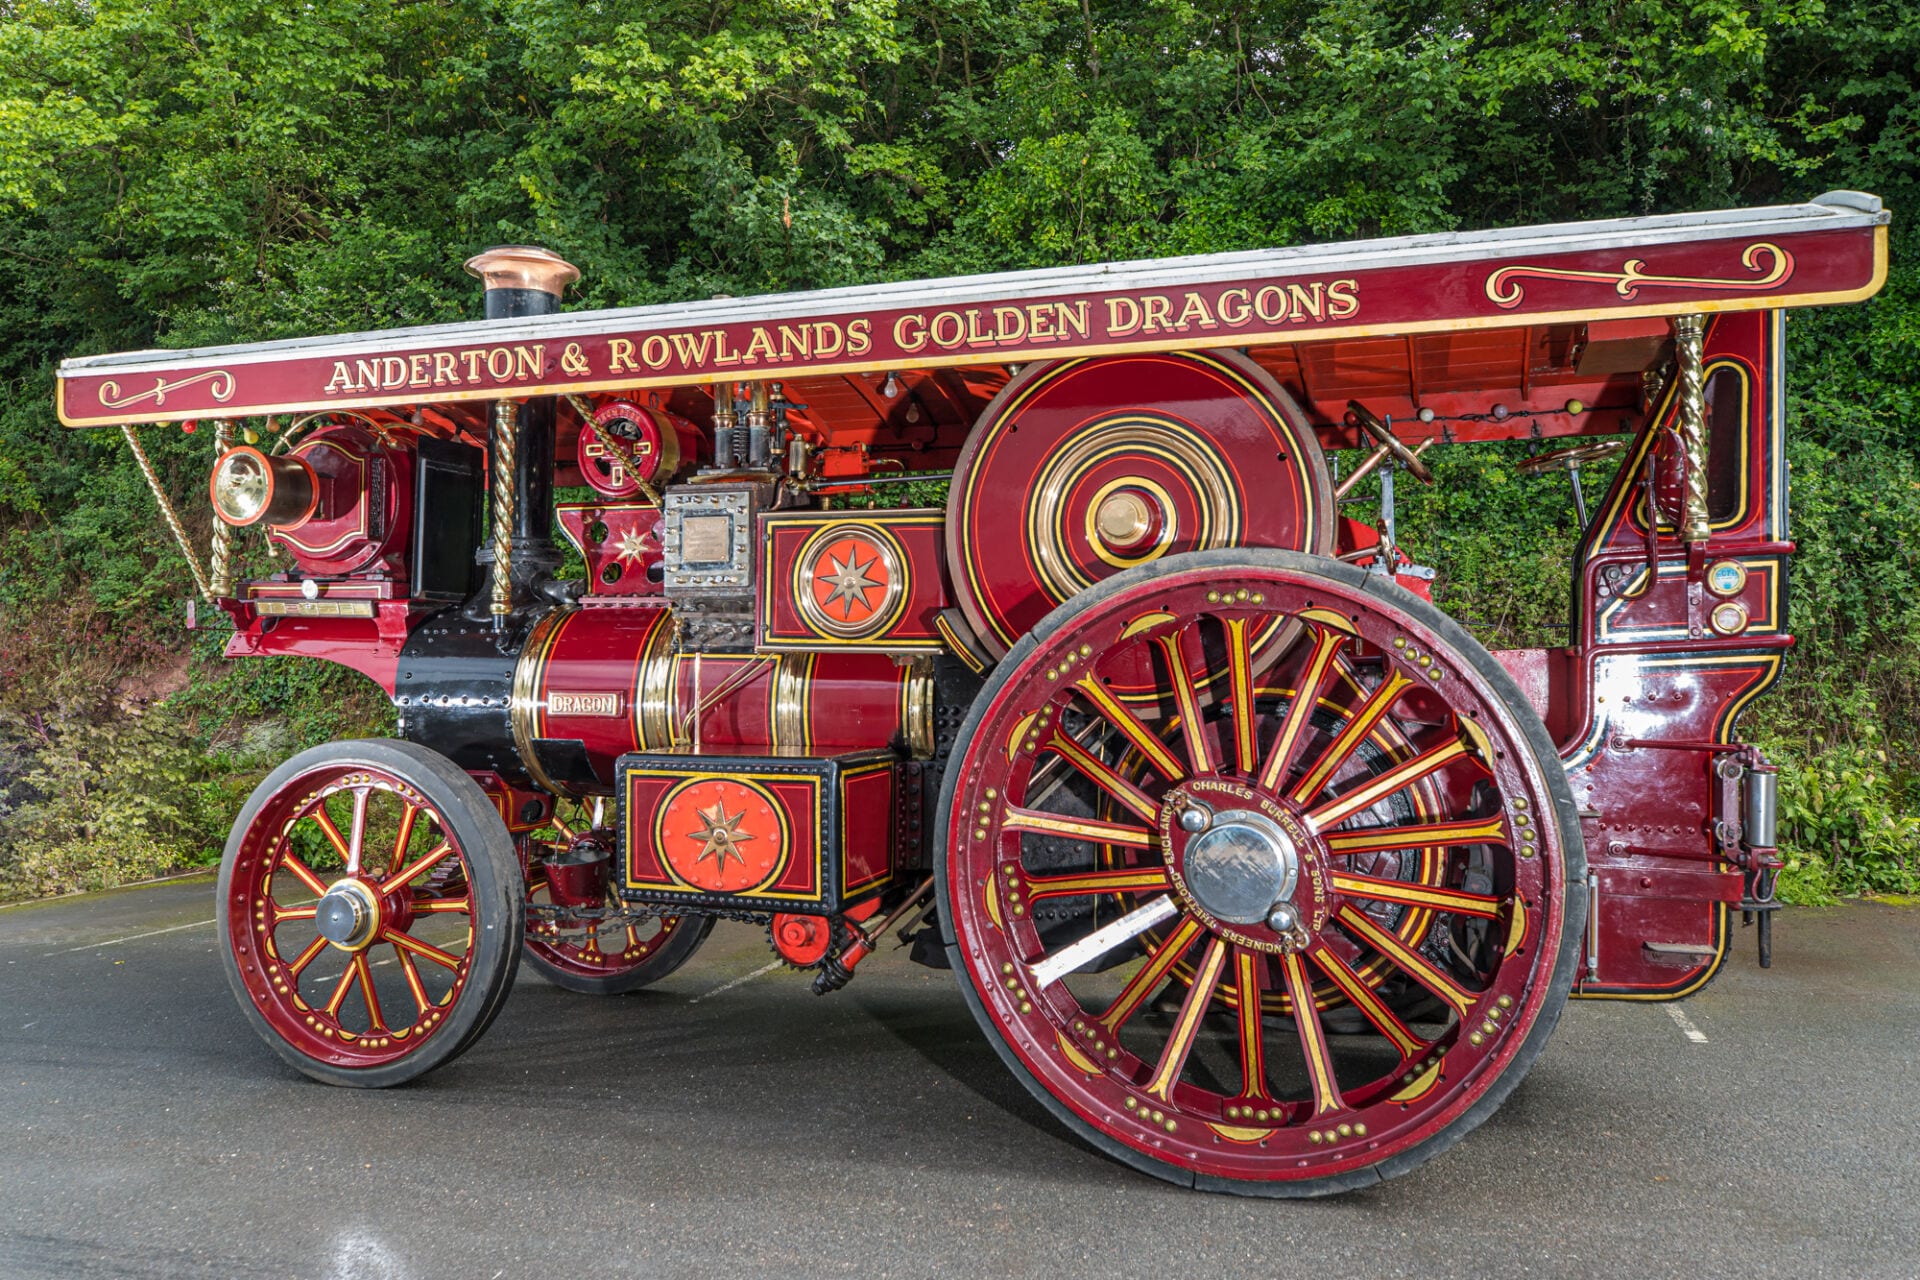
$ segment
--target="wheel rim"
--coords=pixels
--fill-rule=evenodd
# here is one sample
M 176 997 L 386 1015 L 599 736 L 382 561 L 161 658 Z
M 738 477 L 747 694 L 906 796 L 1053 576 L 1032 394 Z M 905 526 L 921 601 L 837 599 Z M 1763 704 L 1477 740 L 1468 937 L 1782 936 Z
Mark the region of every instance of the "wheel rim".
M 981 1018 L 1036 1083 L 1085 1127 L 1158 1163 L 1219 1178 L 1269 1182 L 1326 1179 L 1391 1160 L 1455 1125 L 1499 1081 L 1534 1027 L 1565 995 L 1552 980 L 1564 930 L 1563 842 L 1547 777 L 1508 706 L 1453 641 L 1394 599 L 1308 571 L 1236 562 L 1232 569 L 1189 569 L 1122 586 L 1073 611 L 995 678 L 948 796 L 948 911 Z M 1104 973 L 1070 971 L 1073 943 L 1040 935 L 1050 904 L 1091 904 L 1095 924 L 1141 940 L 1144 958 Z M 1131 681 L 1149 660 L 1160 681 L 1158 708 L 1112 695 L 1109 670 Z M 1294 916 L 1285 932 L 1249 915 L 1266 890 Z M 1291 644 L 1272 655 L 1257 640 L 1292 622 Z M 1188 809 L 1207 811 L 1195 830 L 1181 823 Z
M 552 967 L 583 978 L 618 977 L 638 968 L 662 950 L 676 935 L 695 926 L 686 916 L 654 916 L 638 921 L 615 919 L 591 922 L 579 927 L 568 927 L 529 912 L 525 943 L 527 950 Z M 546 905 L 552 901 L 545 880 L 536 876 L 528 888 L 529 905 Z M 617 909 L 623 905 L 617 894 L 609 892 L 606 904 Z
M 451 824 L 422 792 L 398 774 L 366 765 L 330 765 L 296 775 L 268 800 L 242 838 L 232 865 L 225 925 L 235 957 L 243 986 L 254 1007 L 287 1045 L 320 1062 L 339 1067 L 372 1068 L 399 1062 L 433 1042 L 468 986 L 474 926 L 471 866 Z

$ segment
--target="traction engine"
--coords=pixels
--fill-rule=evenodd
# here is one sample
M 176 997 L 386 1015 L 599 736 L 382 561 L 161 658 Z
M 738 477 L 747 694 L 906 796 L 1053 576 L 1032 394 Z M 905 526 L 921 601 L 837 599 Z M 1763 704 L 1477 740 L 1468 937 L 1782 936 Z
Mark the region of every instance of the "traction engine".
M 469 1048 L 501 1009 L 521 959 L 563 989 L 606 995 L 657 983 L 689 961 L 717 920 L 749 921 L 822 995 L 845 985 L 889 937 L 958 977 L 963 999 L 1014 1075 L 1077 1136 L 1130 1165 L 1184 1185 L 1262 1195 L 1322 1195 L 1410 1169 L 1474 1128 L 1519 1082 L 1571 996 L 1668 999 L 1696 990 L 1724 964 L 1737 910 L 1770 963 L 1775 772 L 1736 726 L 1785 658 L 1788 564 L 1781 307 L 1869 297 L 1884 276 L 1887 217 L 1873 197 L 1841 192 L 1804 205 L 569 314 L 559 304 L 578 271 L 545 249 L 496 248 L 467 263 L 486 285 L 485 321 L 285 344 L 70 360 L 61 372 L 64 421 L 119 424 L 145 466 L 133 421 L 213 421 L 215 537 L 205 592 L 232 618 L 229 656 L 308 655 L 353 667 L 391 696 L 399 736 L 309 749 L 263 780 L 235 822 L 218 882 L 225 966 L 243 1012 L 284 1059 L 323 1082 L 378 1087 L 413 1079 Z M 1395 485 L 1432 483 L 1447 445 L 1512 440 L 1522 475 L 1565 477 L 1577 532 L 1567 644 L 1491 653 L 1434 604 L 1435 574 L 1399 536 Z M 235 539 L 260 537 L 268 573 L 236 581 Z

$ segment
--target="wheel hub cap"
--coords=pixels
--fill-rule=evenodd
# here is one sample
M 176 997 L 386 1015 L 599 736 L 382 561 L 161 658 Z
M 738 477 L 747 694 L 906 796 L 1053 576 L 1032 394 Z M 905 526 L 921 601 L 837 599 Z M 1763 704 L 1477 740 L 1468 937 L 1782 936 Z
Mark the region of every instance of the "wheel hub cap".
M 366 886 L 355 880 L 343 880 L 332 886 L 316 905 L 315 923 L 318 933 L 338 948 L 349 951 L 362 949 L 370 943 L 379 923 L 378 903 Z
M 1264 923 L 1275 904 L 1292 897 L 1300 875 L 1300 854 L 1292 838 L 1266 815 L 1250 810 L 1230 810 L 1215 814 L 1210 826 L 1187 843 L 1184 859 L 1184 878 L 1195 900 L 1207 911 L 1221 920 L 1242 924 Z

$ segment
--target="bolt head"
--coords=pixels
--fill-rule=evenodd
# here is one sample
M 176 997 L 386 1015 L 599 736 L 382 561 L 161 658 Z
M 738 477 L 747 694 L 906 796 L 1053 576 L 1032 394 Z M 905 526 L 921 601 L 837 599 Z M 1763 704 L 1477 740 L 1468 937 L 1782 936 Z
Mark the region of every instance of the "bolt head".
M 1272 908 L 1267 918 L 1268 926 L 1276 932 L 1283 933 L 1291 932 L 1298 925 L 1298 916 L 1294 908 L 1289 903 L 1279 903 Z
M 1211 813 L 1202 807 L 1193 804 L 1182 811 L 1179 821 L 1182 828 L 1189 833 L 1197 833 L 1205 830 L 1211 825 Z

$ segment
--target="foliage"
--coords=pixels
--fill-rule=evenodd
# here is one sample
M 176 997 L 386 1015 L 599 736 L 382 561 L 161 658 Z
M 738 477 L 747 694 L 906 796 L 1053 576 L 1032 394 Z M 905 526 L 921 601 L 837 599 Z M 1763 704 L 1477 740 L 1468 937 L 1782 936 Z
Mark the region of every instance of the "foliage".
M 205 841 L 191 779 L 248 777 L 235 746 L 266 732 L 284 748 L 377 725 L 384 710 L 358 677 L 298 663 L 217 664 L 210 633 L 179 672 L 186 576 L 114 434 L 60 431 L 51 415 L 52 367 L 61 356 L 448 320 L 471 313 L 474 293 L 459 263 L 489 243 L 543 242 L 584 267 L 586 307 L 1102 259 L 1799 199 L 1836 186 L 1875 190 L 1902 216 L 1918 208 L 1920 12 L 1897 0 L 1536 3 L 1531 0 L 1227 0 L 602 0 L 309 0 L 0 0 L 0 712 L 48 723 L 50 738 L 7 737 L 0 783 L 13 796 L 49 749 L 110 770 L 125 685 L 177 693 L 183 749 L 197 757 L 148 829 L 169 858 Z M 1867 811 L 1910 816 L 1920 681 L 1912 547 L 1920 512 L 1914 421 L 1920 385 L 1920 243 L 1899 223 L 1888 290 L 1870 305 L 1796 315 L 1791 331 L 1797 526 L 1794 622 L 1803 646 L 1758 724 L 1788 757 L 1813 763 L 1878 727 Z M 1513 445 L 1435 456 L 1442 485 L 1401 495 L 1403 540 L 1439 573 L 1438 596 L 1497 646 L 1557 641 L 1572 532 L 1564 481 L 1517 479 Z M 154 464 L 202 540 L 205 435 L 148 432 Z M 1865 826 L 1841 835 L 1834 888 L 1878 886 L 1891 854 Z M 0 830 L 0 866 L 18 857 L 13 825 Z

